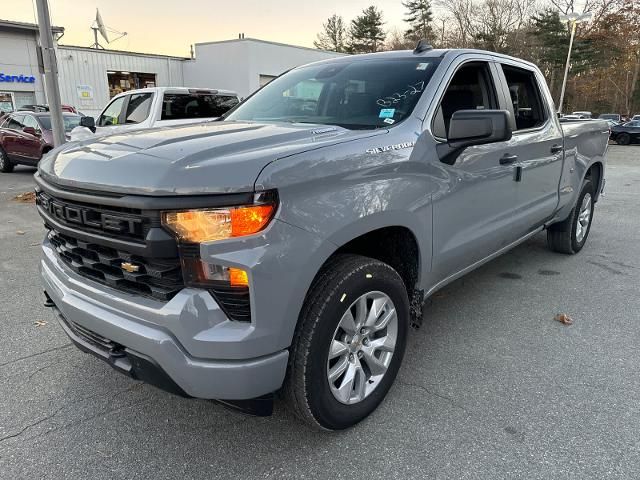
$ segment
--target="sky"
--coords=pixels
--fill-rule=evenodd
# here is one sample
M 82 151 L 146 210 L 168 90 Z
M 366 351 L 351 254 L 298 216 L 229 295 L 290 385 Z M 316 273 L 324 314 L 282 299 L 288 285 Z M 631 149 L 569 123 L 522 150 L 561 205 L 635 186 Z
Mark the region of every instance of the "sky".
M 106 48 L 183 56 L 188 56 L 191 43 L 232 39 L 242 32 L 248 37 L 303 46 L 312 47 L 317 33 L 321 31 L 323 22 L 334 13 L 341 15 L 348 22 L 372 3 L 383 11 L 386 29 L 403 29 L 404 9 L 400 0 L 170 0 L 49 0 L 52 24 L 66 28 L 60 44 L 87 46 L 93 44 L 93 34 L 90 28 L 98 7 L 105 24 L 112 29 L 129 33 L 126 37 L 108 44 L 101 42 Z M 34 0 L 2 0 L 3 7 L 0 11 L 0 18 L 35 23 Z

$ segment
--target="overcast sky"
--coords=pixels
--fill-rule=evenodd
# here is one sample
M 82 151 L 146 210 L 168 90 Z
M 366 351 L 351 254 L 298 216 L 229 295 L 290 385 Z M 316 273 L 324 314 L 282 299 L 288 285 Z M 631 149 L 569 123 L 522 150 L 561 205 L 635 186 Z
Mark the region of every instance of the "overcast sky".
M 115 49 L 188 56 L 191 43 L 237 38 L 239 32 L 243 32 L 248 37 L 312 47 L 317 33 L 321 30 L 323 22 L 334 13 L 341 15 L 348 21 L 369 5 L 374 4 L 383 11 L 387 29 L 397 28 L 403 29 L 404 10 L 400 0 L 169 0 L 49 0 L 53 24 L 66 28 L 62 44 L 89 46 L 93 41 L 90 27 L 95 17 L 95 8 L 99 8 L 105 24 L 112 29 L 128 32 L 128 36 L 107 46 Z M 0 18 L 35 23 L 33 0 L 2 0 L 3 7 L 0 11 Z

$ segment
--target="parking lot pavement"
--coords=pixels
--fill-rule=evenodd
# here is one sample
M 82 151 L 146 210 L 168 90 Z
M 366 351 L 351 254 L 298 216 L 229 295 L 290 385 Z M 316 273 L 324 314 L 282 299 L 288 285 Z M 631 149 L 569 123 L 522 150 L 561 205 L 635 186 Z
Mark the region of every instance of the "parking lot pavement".
M 177 398 L 124 377 L 100 361 L 75 349 L 43 306 L 37 269 L 40 243 L 44 230 L 32 204 L 19 204 L 9 199 L 33 186 L 32 170 L 18 168 L 14 174 L 0 174 L 0 387 L 0 477 L 33 479 L 204 478 L 333 478 L 337 479 L 418 478 L 639 478 L 640 472 L 640 383 L 637 372 L 640 361 L 640 147 L 610 147 L 606 195 L 597 206 L 589 243 L 578 256 L 563 256 L 547 251 L 543 234 L 444 289 L 427 302 L 423 327 L 412 335 L 401 374 L 386 401 L 369 419 L 349 431 L 332 434 L 309 431 L 278 405 L 273 418 L 253 418 L 232 412 L 212 402 Z M 552 319 L 557 312 L 572 315 L 575 324 L 567 327 Z

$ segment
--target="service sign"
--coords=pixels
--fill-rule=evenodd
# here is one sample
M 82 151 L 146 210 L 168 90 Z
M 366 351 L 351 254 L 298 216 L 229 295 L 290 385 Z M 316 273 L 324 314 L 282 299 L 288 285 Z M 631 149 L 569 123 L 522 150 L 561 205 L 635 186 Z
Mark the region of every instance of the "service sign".
M 0 71 L 0 82 L 11 83 L 35 83 L 36 79 L 33 75 L 25 75 L 21 74 L 19 75 L 14 75 L 6 74 Z

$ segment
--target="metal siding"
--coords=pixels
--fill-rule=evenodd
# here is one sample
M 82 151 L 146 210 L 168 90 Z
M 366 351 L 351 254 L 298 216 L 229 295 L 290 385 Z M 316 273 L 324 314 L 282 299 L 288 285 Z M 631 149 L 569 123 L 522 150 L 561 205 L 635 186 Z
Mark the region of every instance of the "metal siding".
M 86 114 L 94 116 L 98 114 L 110 100 L 109 96 L 106 72 L 111 70 L 149 73 L 156 74 L 156 86 L 183 86 L 182 65 L 184 61 L 178 58 L 146 56 L 138 54 L 134 55 L 60 46 L 58 54 L 62 101 L 63 103 L 73 105 Z M 78 98 L 76 90 L 77 85 L 86 85 L 93 86 L 94 97 L 92 101 L 83 101 Z M 171 85 L 169 85 L 169 69 L 171 69 Z

